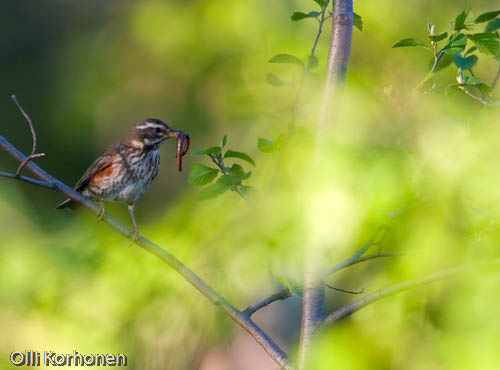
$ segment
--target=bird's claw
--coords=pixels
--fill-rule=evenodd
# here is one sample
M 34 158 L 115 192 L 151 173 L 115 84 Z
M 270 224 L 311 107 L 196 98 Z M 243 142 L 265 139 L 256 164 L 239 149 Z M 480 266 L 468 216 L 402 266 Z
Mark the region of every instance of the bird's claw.
M 105 215 L 106 211 L 105 205 L 101 203 L 100 206 L 97 216 L 99 221 L 102 221 Z
M 134 227 L 134 228 L 131 241 L 128 247 L 130 247 L 138 240 L 140 235 L 139 232 L 138 228 Z

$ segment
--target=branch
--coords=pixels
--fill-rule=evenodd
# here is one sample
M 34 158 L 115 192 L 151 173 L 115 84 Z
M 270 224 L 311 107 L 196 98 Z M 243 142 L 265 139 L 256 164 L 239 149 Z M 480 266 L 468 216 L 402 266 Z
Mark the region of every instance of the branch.
M 289 289 L 283 288 L 277 292 L 253 304 L 248 307 L 242 312 L 249 317 L 259 310 L 276 301 L 280 300 L 284 300 L 292 295 Z
M 331 267 L 327 270 L 326 275 L 329 275 L 342 269 L 355 264 L 369 260 L 378 258 L 391 257 L 403 255 L 407 254 L 403 252 L 380 252 L 364 256 L 355 257 L 354 255 L 347 259 Z
M 36 133 L 34 127 L 30 118 L 26 112 L 23 109 L 19 103 L 14 93 L 11 97 L 29 124 L 32 136 L 33 145 L 31 154 L 24 160 L 20 164 L 16 172 L 16 176 L 19 177 L 22 170 L 30 160 L 41 157 L 46 155 L 43 153 L 36 153 L 37 139 Z
M 56 190 L 55 186 L 51 183 L 46 182 L 37 180 L 35 179 L 20 175 L 3 172 L 0 171 L 0 177 L 5 177 L 13 179 L 16 179 L 30 184 L 42 187 L 51 189 Z
M 339 308 L 326 317 L 321 324 L 322 329 L 351 314 L 374 302 L 401 292 L 438 281 L 446 278 L 451 277 L 476 267 L 483 266 L 486 264 L 500 264 L 500 259 L 497 259 L 490 262 L 478 264 L 462 266 L 440 271 L 418 278 L 409 280 L 380 289 L 377 290 L 361 298 Z
M 496 86 L 500 77 L 500 59 L 499 61 L 499 65 L 495 76 L 493 80 L 491 86 L 493 90 Z
M 320 132 L 330 112 L 333 111 L 333 106 L 338 106 L 339 101 L 334 101 L 331 96 L 334 91 L 344 85 L 351 47 L 353 24 L 353 0 L 337 0 L 333 2 L 332 28 L 331 32 L 325 84 L 321 108 L 318 123 L 318 127 Z
M 280 367 L 287 370 L 292 369 L 289 363 L 286 355 L 272 339 L 255 323 L 244 313 L 238 310 L 185 265 L 169 252 L 144 237 L 139 236 L 135 243 L 167 264 L 177 272 L 212 303 L 223 311 L 252 336 L 259 344 Z M 99 214 L 100 207 L 89 199 L 49 174 L 32 162 L 29 161 L 27 157 L 11 144 L 2 136 L 0 136 L 0 147 L 17 160 L 22 163 L 26 162 L 25 167 L 41 180 L 40 182 L 36 180 L 25 178 L 20 180 L 35 184 L 40 186 L 49 187 L 56 190 L 87 208 L 97 215 Z M 118 232 L 131 240 L 134 240 L 134 232 L 110 215 L 105 214 L 102 219 L 105 223 Z M 13 177 L 8 174 L 6 177 Z

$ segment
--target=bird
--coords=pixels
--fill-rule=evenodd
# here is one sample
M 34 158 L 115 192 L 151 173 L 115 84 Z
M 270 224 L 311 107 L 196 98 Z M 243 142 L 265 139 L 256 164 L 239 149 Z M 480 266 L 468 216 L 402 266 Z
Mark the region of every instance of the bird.
M 181 170 L 180 158 L 186 153 L 189 146 L 189 135 L 182 131 L 172 129 L 160 119 L 154 118 L 147 118 L 135 124 L 124 138 L 109 147 L 93 162 L 74 186 L 74 190 L 98 202 L 100 207 L 98 217 L 102 220 L 106 211 L 104 201 L 118 202 L 127 205 L 132 222 L 134 231 L 132 243 L 138 239 L 139 233 L 138 227 L 134 214 L 135 203 L 145 194 L 158 173 L 160 164 L 160 145 L 169 138 L 177 138 L 178 169 Z M 80 204 L 71 199 L 66 199 L 55 208 L 62 209 L 66 208 L 75 209 L 80 208 Z

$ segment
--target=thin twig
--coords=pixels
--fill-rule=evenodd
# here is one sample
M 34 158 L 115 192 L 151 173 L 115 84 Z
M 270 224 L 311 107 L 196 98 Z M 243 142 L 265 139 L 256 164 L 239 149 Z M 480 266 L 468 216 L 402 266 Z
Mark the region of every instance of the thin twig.
M 488 106 L 490 106 L 490 104 L 485 100 L 473 94 L 466 88 L 462 86 L 459 86 L 460 89 L 464 91 L 467 95 L 476 100 L 482 104 Z
M 18 180 L 34 185 L 42 187 L 51 189 L 56 190 L 55 186 L 52 183 L 41 181 L 21 175 L 13 174 L 12 173 L 0 172 L 0 177 L 4 177 Z
M 134 243 L 155 256 L 167 264 L 177 272 L 195 288 L 229 316 L 239 325 L 249 333 L 269 355 L 282 369 L 291 370 L 292 368 L 284 351 L 254 322 L 245 314 L 238 310 L 185 265 L 169 252 L 142 236 L 136 239 L 134 237 L 134 232 L 123 224 L 108 214 L 105 214 L 102 220 L 112 228 L 129 239 L 134 241 Z M 67 197 L 84 206 L 97 215 L 100 211 L 100 207 L 88 198 L 77 192 L 67 185 L 52 176 L 39 167 L 35 163 L 28 161 L 25 167 L 41 180 L 47 183 L 52 184 L 55 189 Z M 25 161 L 27 157 L 10 143 L 2 136 L 0 136 L 0 147 L 19 162 Z
M 273 173 L 269 187 L 271 191 L 274 187 L 278 173 L 284 156 L 284 152 L 290 140 L 295 128 L 295 124 L 298 114 L 302 93 L 310 71 L 310 62 L 315 56 L 315 52 L 321 35 L 324 22 L 329 18 L 324 16 L 327 8 L 322 6 L 320 20 L 318 20 L 318 28 L 311 51 L 301 76 L 299 86 L 295 94 L 295 98 L 292 107 L 292 116 L 288 126 L 287 135 L 283 144 L 281 147 L 276 167 Z
M 326 283 L 325 282 L 325 286 L 333 290 L 334 290 L 345 293 L 356 295 L 360 294 L 364 292 L 364 288 L 363 288 L 359 291 L 352 291 L 339 288 L 332 286 Z
M 441 280 L 445 278 L 451 277 L 471 269 L 487 265 L 494 265 L 500 263 L 500 258 L 492 261 L 478 264 L 461 266 L 440 271 L 418 278 L 409 280 L 389 286 L 385 288 L 379 289 L 359 299 L 345 305 L 339 308 L 327 316 L 323 321 L 320 328 L 324 328 L 374 302 L 384 298 L 410 289 Z
M 499 63 L 497 71 L 495 76 L 491 84 L 492 89 L 494 89 L 496 86 L 500 77 L 500 61 L 499 59 Z
M 41 157 L 46 155 L 43 153 L 36 153 L 37 139 L 36 133 L 34 127 L 30 118 L 21 106 L 14 94 L 12 94 L 11 97 L 29 124 L 32 136 L 33 145 L 31 154 L 20 164 L 16 172 L 16 176 L 19 177 L 22 170 L 30 160 Z
M 280 300 L 284 300 L 292 295 L 289 289 L 285 288 L 284 288 L 279 291 L 253 304 L 248 307 L 243 311 L 241 311 L 249 317 L 252 315 L 257 311 L 276 301 Z
M 342 269 L 364 261 L 370 260 L 378 258 L 391 257 L 405 255 L 407 254 L 403 252 L 380 252 L 364 256 L 360 256 L 356 257 L 352 256 L 345 260 L 329 268 L 326 275 L 329 275 Z

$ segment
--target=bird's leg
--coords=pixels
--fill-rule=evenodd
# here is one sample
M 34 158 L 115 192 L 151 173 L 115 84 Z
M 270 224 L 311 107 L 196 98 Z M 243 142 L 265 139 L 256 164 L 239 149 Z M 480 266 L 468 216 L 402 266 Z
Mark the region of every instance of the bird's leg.
M 133 238 L 130 245 L 134 244 L 135 242 L 139 237 L 139 232 L 137 224 L 135 219 L 134 212 L 134 205 L 133 203 L 128 205 L 128 210 L 132 220 L 133 226 L 134 231 Z
M 97 215 L 100 222 L 101 221 L 102 221 L 106 212 L 106 208 L 104 203 L 103 201 L 99 201 L 99 210 Z

